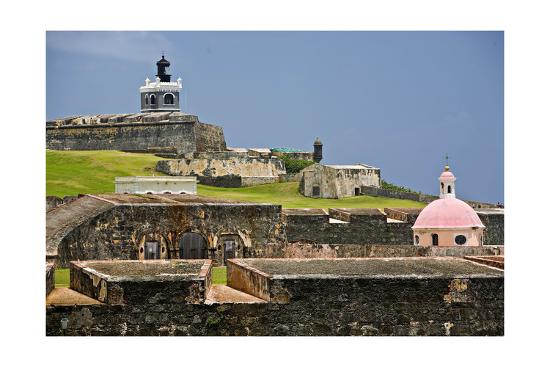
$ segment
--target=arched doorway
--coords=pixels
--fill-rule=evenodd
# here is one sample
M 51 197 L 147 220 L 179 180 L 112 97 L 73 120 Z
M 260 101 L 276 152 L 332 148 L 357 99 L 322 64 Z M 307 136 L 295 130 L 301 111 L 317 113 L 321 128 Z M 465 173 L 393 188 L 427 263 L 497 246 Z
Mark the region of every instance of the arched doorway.
M 179 259 L 207 259 L 207 247 L 206 240 L 200 234 L 191 232 L 186 232 L 181 238 L 179 242 Z

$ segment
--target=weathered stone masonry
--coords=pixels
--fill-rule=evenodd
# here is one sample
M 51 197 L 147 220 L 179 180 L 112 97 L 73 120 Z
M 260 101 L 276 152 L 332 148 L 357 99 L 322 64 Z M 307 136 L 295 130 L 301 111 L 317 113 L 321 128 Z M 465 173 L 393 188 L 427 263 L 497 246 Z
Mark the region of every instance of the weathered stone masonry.
M 110 117 L 94 116 L 90 121 L 79 117 L 48 122 L 46 129 L 46 149 L 61 150 L 119 150 L 145 152 L 154 149 L 174 150 L 179 154 L 204 151 L 222 151 L 226 149 L 225 141 L 222 127 L 201 123 L 196 116 L 176 112 L 172 113 L 158 113 L 127 115 L 106 115 Z M 79 120 L 84 120 L 79 123 L 74 122 Z
M 321 209 L 283 209 L 283 219 L 286 224 L 286 234 L 288 242 L 300 242 L 322 244 L 360 244 L 413 245 L 412 227 L 420 209 L 395 209 L 387 208 L 382 212 L 376 209 L 331 209 L 327 212 Z M 486 227 L 484 245 L 504 245 L 504 216 L 503 212 L 493 213 L 484 211 L 479 213 L 480 218 Z M 387 220 L 388 217 L 398 218 L 404 220 L 392 222 Z M 330 218 L 338 219 L 343 222 L 331 222 Z
M 145 240 L 157 240 L 163 249 L 162 258 L 177 259 L 179 255 L 179 241 L 184 233 L 193 232 L 203 236 L 208 246 L 208 258 L 220 262 L 223 256 L 221 244 L 225 238 L 237 239 L 235 257 L 320 257 L 374 256 L 381 251 L 371 246 L 410 246 L 411 250 L 406 254 L 400 250 L 392 250 L 405 256 L 422 255 L 412 248 L 412 228 L 418 209 L 329 209 L 281 209 L 279 205 L 226 202 L 186 195 L 134 195 L 112 194 L 96 196 L 85 196 L 51 210 L 47 215 L 47 257 L 58 262 L 64 268 L 70 260 L 139 259 L 139 251 Z M 487 213 L 479 216 L 486 226 L 485 245 L 480 252 L 467 252 L 468 255 L 500 255 L 501 251 L 491 250 L 489 246 L 500 246 L 504 244 L 503 214 Z M 387 218 L 398 218 L 402 221 L 391 221 Z
M 267 293 L 271 299 L 268 303 L 245 304 L 234 303 L 208 304 L 171 303 L 154 298 L 136 298 L 134 303 L 118 305 L 103 304 L 83 306 L 50 306 L 46 308 L 46 335 L 61 335 L 60 321 L 64 316 L 69 318 L 67 335 L 504 335 L 504 290 L 503 272 L 461 260 L 444 260 L 450 266 L 442 268 L 416 259 L 406 260 L 394 259 L 404 262 L 405 269 L 418 266 L 416 274 L 358 274 L 354 276 L 340 274 L 337 268 L 331 276 L 299 274 L 292 271 L 293 263 L 284 264 L 282 268 L 292 266 L 281 274 L 268 273 Z M 422 273 L 431 268 L 436 271 L 431 275 Z M 465 266 L 471 269 L 465 273 L 460 269 Z M 370 261 L 375 259 L 360 259 Z
M 184 233 L 193 232 L 203 236 L 208 245 L 209 257 L 214 253 L 214 259 L 220 260 L 222 256 L 220 242 L 226 235 L 238 239 L 236 256 L 250 256 L 250 252 L 261 253 L 261 247 L 278 242 L 284 242 L 284 228 L 280 219 L 280 206 L 265 204 L 229 203 L 202 200 L 192 196 L 172 195 L 144 195 L 140 197 L 129 195 L 102 195 L 102 199 L 113 198 L 127 199 L 131 202 L 113 202 L 112 207 L 76 226 L 58 242 L 58 261 L 61 266 L 66 266 L 70 260 L 113 259 L 138 259 L 140 244 L 147 238 L 159 240 L 166 248 L 166 258 L 178 259 L 179 253 L 179 241 Z M 163 202 L 159 203 L 155 198 L 163 197 Z M 191 202 L 178 202 L 178 200 L 191 200 Z M 132 198 L 137 202 L 131 203 Z

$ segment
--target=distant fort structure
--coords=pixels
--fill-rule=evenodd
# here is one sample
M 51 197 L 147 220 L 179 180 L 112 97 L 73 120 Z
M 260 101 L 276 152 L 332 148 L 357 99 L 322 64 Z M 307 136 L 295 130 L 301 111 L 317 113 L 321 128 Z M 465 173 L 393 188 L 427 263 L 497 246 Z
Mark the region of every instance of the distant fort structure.
M 226 151 L 226 145 L 223 130 L 220 126 L 200 122 L 197 116 L 180 112 L 180 93 L 182 89 L 182 79 L 178 78 L 176 82 L 172 82 L 169 72 L 170 62 L 163 56 L 157 63 L 157 73 L 155 81 L 145 80 L 145 85 L 140 87 L 141 112 L 124 114 L 81 115 L 47 121 L 46 126 L 46 148 L 54 150 L 120 150 L 138 152 L 171 153 L 177 155 L 197 152 Z

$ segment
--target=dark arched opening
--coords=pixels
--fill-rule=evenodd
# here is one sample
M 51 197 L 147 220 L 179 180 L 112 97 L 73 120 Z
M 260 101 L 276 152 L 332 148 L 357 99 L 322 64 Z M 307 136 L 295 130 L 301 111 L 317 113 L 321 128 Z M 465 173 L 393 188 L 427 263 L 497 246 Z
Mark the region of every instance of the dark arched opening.
M 181 238 L 179 242 L 179 259 L 203 259 L 207 258 L 207 247 L 206 240 L 199 234 L 190 232 L 186 232 Z
M 147 260 L 151 260 L 160 259 L 160 245 L 158 241 L 146 241 L 144 245 L 144 259 Z
M 448 192 L 449 194 L 453 192 L 452 191 L 450 184 L 448 187 Z
M 170 93 L 169 93 L 164 96 L 164 104 L 166 105 L 170 105 L 174 104 L 174 95 Z
M 434 246 L 438 246 L 438 234 L 432 234 L 432 245 Z
M 149 103 L 149 98 L 146 94 L 145 96 L 145 104 L 148 105 Z
M 156 103 L 156 99 L 155 95 L 151 95 L 150 100 L 151 105 L 157 104 Z

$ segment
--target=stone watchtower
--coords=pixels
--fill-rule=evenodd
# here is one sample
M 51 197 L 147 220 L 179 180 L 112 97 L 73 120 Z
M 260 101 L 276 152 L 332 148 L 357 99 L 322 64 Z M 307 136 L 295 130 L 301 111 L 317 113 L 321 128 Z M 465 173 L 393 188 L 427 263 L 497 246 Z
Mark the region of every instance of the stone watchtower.
M 182 79 L 178 77 L 177 82 L 171 82 L 171 76 L 169 73 L 170 62 L 164 58 L 162 54 L 162 58 L 156 63 L 157 67 L 157 73 L 155 81 L 151 82 L 148 78 L 145 81 L 145 85 L 140 87 L 141 103 L 141 112 L 153 112 L 180 111 L 179 101 L 180 99 L 180 92 L 182 88 Z
M 314 162 L 318 163 L 322 160 L 323 156 L 322 155 L 322 151 L 323 145 L 319 138 L 317 137 L 313 145 L 314 147 L 313 158 Z

